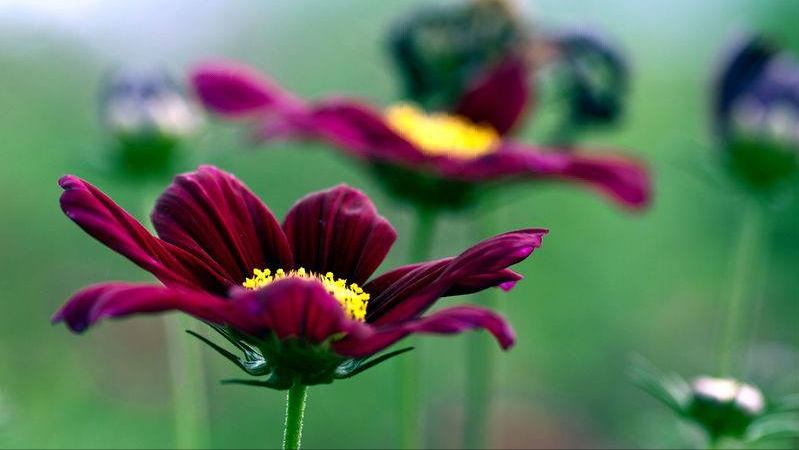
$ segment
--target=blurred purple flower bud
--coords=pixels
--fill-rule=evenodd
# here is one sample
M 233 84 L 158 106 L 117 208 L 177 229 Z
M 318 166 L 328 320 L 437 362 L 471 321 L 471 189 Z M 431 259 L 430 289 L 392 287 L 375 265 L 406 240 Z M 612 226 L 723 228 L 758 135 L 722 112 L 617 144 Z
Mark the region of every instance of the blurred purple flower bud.
M 776 184 L 796 174 L 799 167 L 799 63 L 789 55 L 761 36 L 748 36 L 738 41 L 722 65 L 721 74 L 716 78 L 713 118 L 715 131 L 725 150 L 725 157 L 734 175 L 750 186 L 759 189 L 769 189 Z
M 174 156 L 173 149 L 196 130 L 201 122 L 199 111 L 188 99 L 179 83 L 165 71 L 160 69 L 133 70 L 125 69 L 108 74 L 100 88 L 100 121 L 102 125 L 118 144 L 118 163 L 128 170 L 149 172 L 160 171 L 168 167 Z

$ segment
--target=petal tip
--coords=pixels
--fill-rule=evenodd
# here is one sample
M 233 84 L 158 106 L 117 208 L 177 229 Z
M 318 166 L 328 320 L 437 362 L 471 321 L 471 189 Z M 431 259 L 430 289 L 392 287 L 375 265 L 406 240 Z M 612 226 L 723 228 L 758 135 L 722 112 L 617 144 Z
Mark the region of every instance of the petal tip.
M 514 280 L 510 281 L 504 282 L 497 286 L 505 292 L 508 292 L 512 290 L 515 286 L 519 280 Z

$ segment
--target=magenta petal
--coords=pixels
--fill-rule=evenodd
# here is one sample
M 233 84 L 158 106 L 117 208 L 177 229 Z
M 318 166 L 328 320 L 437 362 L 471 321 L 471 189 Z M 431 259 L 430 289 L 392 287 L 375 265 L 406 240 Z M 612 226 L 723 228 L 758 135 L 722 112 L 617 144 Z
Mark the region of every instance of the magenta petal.
M 157 313 L 172 310 L 180 310 L 201 319 L 221 324 L 230 323 L 232 304 L 224 299 L 204 292 L 170 288 L 162 286 L 116 282 L 96 285 L 85 288 L 76 293 L 52 318 L 53 323 L 64 321 L 71 330 L 79 333 L 85 331 L 88 327 L 105 318 L 114 318 L 137 314 Z
M 208 63 L 197 66 L 190 75 L 190 81 L 197 95 L 207 108 L 223 116 L 234 117 L 263 112 L 273 109 L 280 111 L 294 110 L 303 108 L 303 102 L 280 88 L 254 70 L 243 65 L 223 62 L 224 63 Z
M 500 283 L 518 280 L 518 275 L 502 271 L 528 257 L 534 249 L 540 247 L 543 237 L 548 231 L 541 229 L 527 229 L 501 234 L 478 243 L 455 258 L 429 263 L 405 274 L 383 290 L 379 295 L 370 301 L 367 321 L 379 325 L 408 320 L 421 314 L 439 298 L 454 291 L 472 292 L 481 287 L 486 287 L 482 282 Z
M 337 277 L 346 279 L 352 283 L 363 284 L 383 260 L 396 238 L 396 232 L 386 219 L 378 215 L 374 206 L 367 196 L 357 190 L 341 184 L 337 187 L 311 194 L 300 200 L 292 207 L 285 219 L 283 227 L 294 251 L 296 266 L 321 274 L 331 272 Z
M 396 298 L 407 298 L 425 288 L 436 279 L 451 262 L 455 258 L 451 257 L 435 261 L 406 265 L 391 270 L 369 281 L 363 288 L 371 295 L 372 299 L 369 304 L 371 312 L 384 303 Z M 481 291 L 491 287 L 499 286 L 506 290 L 503 285 L 516 282 L 523 277 L 508 268 L 496 272 L 480 274 L 472 277 L 466 277 L 455 281 L 454 285 L 441 296 L 450 296 L 465 295 Z
M 606 195 L 615 201 L 629 208 L 642 208 L 648 205 L 651 195 L 651 185 L 649 176 L 645 168 L 635 160 L 606 153 L 596 152 L 592 154 L 543 148 L 517 143 L 506 143 L 504 148 L 498 152 L 465 164 L 443 163 L 439 168 L 444 175 L 476 181 L 510 180 L 524 178 L 536 180 L 560 180 L 584 183 Z
M 525 63 L 518 57 L 509 57 L 479 80 L 471 90 L 464 94 L 454 111 L 458 114 L 467 117 L 474 122 L 489 124 L 501 134 L 507 134 L 518 121 L 531 101 L 531 94 L 527 79 L 528 69 Z
M 359 158 L 398 163 L 417 163 L 424 160 L 423 154 L 414 146 L 392 130 L 384 121 L 382 115 L 363 103 L 346 99 L 329 99 L 309 109 L 305 112 L 289 113 L 269 118 L 262 126 L 258 134 L 261 139 L 292 138 L 311 138 L 324 140 Z
M 195 172 L 177 176 L 169 187 L 158 200 L 152 215 L 153 224 L 161 238 L 205 260 L 210 259 L 219 264 L 229 278 L 238 284 L 251 275 L 253 269 L 274 269 L 282 268 L 289 270 L 293 268 L 293 257 L 286 237 L 281 227 L 269 209 L 242 183 L 232 175 L 211 166 L 202 166 Z
M 235 294 L 233 300 L 239 312 L 249 318 L 257 327 L 248 326 L 243 330 L 256 336 L 272 333 L 280 339 L 296 337 L 312 343 L 321 343 L 334 336 L 349 332 L 362 326 L 357 322 L 347 318 L 339 302 L 319 282 L 297 278 L 290 278 L 275 282 L 266 287 L 256 291 L 239 292 Z
M 380 351 L 391 345 L 406 336 L 413 333 L 436 334 L 454 334 L 473 329 L 485 329 L 493 335 L 504 350 L 511 347 L 515 340 L 514 332 L 508 323 L 500 316 L 492 311 L 476 307 L 463 306 L 448 308 L 437 312 L 425 317 L 377 328 L 368 333 L 352 333 L 340 341 L 334 343 L 333 348 L 337 353 L 356 358 L 365 357 Z
M 60 200 L 61 206 L 66 215 L 90 235 L 153 274 L 161 281 L 169 285 L 187 285 L 223 293 L 231 283 L 210 260 L 202 260 L 176 247 L 153 236 L 138 222 L 98 189 L 90 184 L 74 176 L 68 175 L 59 179 L 59 184 L 64 190 Z

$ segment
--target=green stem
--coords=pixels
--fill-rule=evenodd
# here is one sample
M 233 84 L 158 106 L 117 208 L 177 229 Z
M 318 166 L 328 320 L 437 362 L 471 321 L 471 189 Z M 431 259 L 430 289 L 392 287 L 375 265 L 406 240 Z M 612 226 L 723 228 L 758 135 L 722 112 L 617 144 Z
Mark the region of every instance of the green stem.
M 758 278 L 755 274 L 758 263 L 758 250 L 761 245 L 763 219 L 759 204 L 752 201 L 743 212 L 741 227 L 736 243 L 736 249 L 733 261 L 734 265 L 728 300 L 728 308 L 723 330 L 718 371 L 720 376 L 727 377 L 733 375 L 734 354 L 740 343 L 742 320 L 746 304 L 746 299 L 752 295 L 752 281 Z
M 198 448 L 206 448 L 210 446 L 208 411 L 205 378 L 202 362 L 201 347 L 187 338 L 183 330 L 196 328 L 197 321 L 185 316 L 166 316 L 163 321 L 170 380 L 174 417 L 175 437 L 175 448 L 181 449 Z M 155 185 L 142 188 L 141 194 L 143 202 L 140 220 L 151 232 L 153 231 L 149 219 L 149 215 L 161 191 L 160 186 Z
M 468 449 L 485 448 L 486 444 L 488 425 L 490 418 L 490 394 L 492 387 L 494 375 L 493 370 L 493 350 L 491 340 L 481 333 L 471 333 L 466 340 L 467 349 L 466 354 L 465 403 L 463 437 L 463 447 Z M 493 234 L 495 213 L 492 209 L 493 204 L 486 200 L 475 222 L 476 240 L 483 240 Z M 477 304 L 492 309 L 496 308 L 496 294 L 495 289 L 489 289 L 480 293 L 477 298 Z
M 175 448 L 181 449 L 200 448 L 206 448 L 210 445 L 205 380 L 202 364 L 201 346 L 190 340 L 182 330 L 196 328 L 197 323 L 191 317 L 181 316 L 165 316 L 164 325 L 168 353 L 174 414 L 175 432 Z
M 285 428 L 283 442 L 283 449 L 288 449 L 295 450 L 300 448 L 302 431 L 303 419 L 306 402 L 308 387 L 297 380 L 289 390 L 287 396 L 287 404 L 285 422 Z
M 397 402 L 399 437 L 399 447 L 403 449 L 420 448 L 421 443 L 420 434 L 419 379 L 420 361 L 418 351 L 411 352 L 398 359 L 396 364 L 398 381 Z M 436 217 L 435 212 L 429 209 L 419 208 L 417 214 L 415 228 L 412 238 L 409 256 L 412 263 L 424 262 L 429 257 L 433 234 L 434 234 Z

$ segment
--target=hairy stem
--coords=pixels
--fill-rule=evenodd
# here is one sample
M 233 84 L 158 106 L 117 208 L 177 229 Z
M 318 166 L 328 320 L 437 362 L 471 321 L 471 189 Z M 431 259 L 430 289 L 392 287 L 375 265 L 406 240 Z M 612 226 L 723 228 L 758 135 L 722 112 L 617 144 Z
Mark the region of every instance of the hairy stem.
M 283 449 L 299 449 L 301 444 L 302 427 L 308 387 L 297 380 L 289 390 L 287 396 L 287 402 L 283 443 Z

